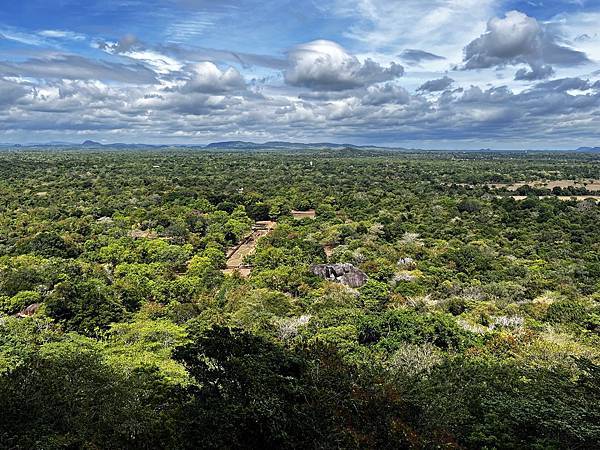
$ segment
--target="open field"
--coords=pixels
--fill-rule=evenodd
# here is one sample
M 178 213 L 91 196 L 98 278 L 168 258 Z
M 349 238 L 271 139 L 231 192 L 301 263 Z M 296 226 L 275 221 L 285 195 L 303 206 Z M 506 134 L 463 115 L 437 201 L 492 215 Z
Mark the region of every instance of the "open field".
M 544 181 L 537 180 L 533 181 L 523 181 L 512 183 L 494 183 L 486 184 L 489 188 L 500 189 L 504 188 L 510 191 L 515 191 L 519 188 L 526 185 L 531 187 L 543 189 L 549 189 L 551 190 L 556 187 L 565 188 L 571 187 L 584 188 L 591 192 L 600 192 L 600 180 L 591 179 L 589 180 L 566 180 Z
M 573 201 L 571 200 L 581 201 L 592 200 L 597 202 L 600 201 L 600 196 L 589 195 L 587 196 L 538 196 L 542 199 L 549 198 L 556 198 L 562 201 Z M 524 200 L 528 198 L 527 196 L 517 195 L 510 196 L 515 200 L 520 201 Z M 503 197 L 498 197 L 501 198 Z

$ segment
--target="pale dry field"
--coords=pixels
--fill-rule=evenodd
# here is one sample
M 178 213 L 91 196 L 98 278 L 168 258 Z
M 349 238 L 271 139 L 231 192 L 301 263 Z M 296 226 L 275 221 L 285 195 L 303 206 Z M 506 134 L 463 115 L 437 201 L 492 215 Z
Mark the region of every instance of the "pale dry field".
M 291 211 L 291 213 L 295 219 L 300 220 L 306 218 L 315 219 L 316 217 L 316 211 L 311 209 L 312 210 L 300 211 Z
M 540 196 L 539 199 L 550 198 L 556 198 L 562 201 L 567 201 L 576 200 L 578 201 L 593 200 L 597 202 L 600 201 L 600 196 L 587 195 L 589 196 Z M 525 200 L 528 196 L 519 196 L 515 195 L 510 197 L 518 201 Z M 501 198 L 503 197 L 498 197 Z
M 515 191 L 520 187 L 527 185 L 531 187 L 540 188 L 552 189 L 555 187 L 567 188 L 568 187 L 584 187 L 591 192 L 600 192 L 600 180 L 592 180 L 566 180 L 544 181 L 539 180 L 533 181 L 524 181 L 512 183 L 497 183 L 487 184 L 487 186 L 496 189 L 505 188 L 510 191 Z

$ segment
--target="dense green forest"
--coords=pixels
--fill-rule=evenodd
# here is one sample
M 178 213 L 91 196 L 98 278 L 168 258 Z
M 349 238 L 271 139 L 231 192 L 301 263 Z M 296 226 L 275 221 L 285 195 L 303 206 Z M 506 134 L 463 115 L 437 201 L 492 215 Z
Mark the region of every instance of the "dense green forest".
M 600 180 L 600 155 L 544 153 L 399 153 L 358 150 L 235 153 L 197 151 L 21 151 L 0 151 L 0 448 L 13 449 L 386 448 L 443 449 L 600 449 L 600 207 L 590 190 L 519 188 L 525 199 L 513 199 L 514 192 L 488 184 L 544 180 Z M 247 237 L 256 221 L 277 221 L 276 229 L 258 241 L 256 251 L 245 258 L 251 275 L 223 274 L 229 249 Z M 368 282 L 355 289 L 313 274 L 312 265 L 347 263 L 368 275 Z M 315 209 L 317 218 L 295 219 L 290 211 Z M 565 193 L 592 198 L 563 199 Z

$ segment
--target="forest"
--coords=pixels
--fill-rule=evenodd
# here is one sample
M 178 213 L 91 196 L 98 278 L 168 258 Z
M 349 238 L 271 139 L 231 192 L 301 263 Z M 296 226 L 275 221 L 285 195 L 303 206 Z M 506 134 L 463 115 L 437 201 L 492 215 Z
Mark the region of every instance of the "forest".
M 0 449 L 221 449 L 225 448 L 338 449 L 600 449 L 600 208 L 598 192 L 590 187 L 600 181 L 600 153 L 423 152 L 350 149 L 255 152 L 170 149 L 58 150 L 18 148 L 0 150 Z M 249 244 L 240 271 L 227 263 L 242 242 Z M 539 183 L 577 180 L 548 190 Z M 271 225 L 253 238 L 253 230 L 266 221 Z M 518 182 L 517 191 L 505 188 Z

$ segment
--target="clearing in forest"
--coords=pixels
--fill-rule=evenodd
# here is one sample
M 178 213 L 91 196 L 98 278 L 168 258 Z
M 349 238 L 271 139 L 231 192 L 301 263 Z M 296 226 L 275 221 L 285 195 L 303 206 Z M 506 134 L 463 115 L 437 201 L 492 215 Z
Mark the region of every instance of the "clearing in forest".
M 578 201 L 593 200 L 597 202 L 600 201 L 600 196 L 594 195 L 590 195 L 586 196 L 539 196 L 540 199 L 549 198 L 556 198 L 562 201 L 569 201 L 574 200 Z M 520 201 L 524 200 L 528 198 L 528 196 L 519 195 L 510 196 L 515 200 Z M 501 198 L 503 197 L 498 197 Z
M 306 218 L 315 219 L 316 217 L 316 212 L 313 208 L 309 210 L 302 211 L 296 210 L 291 211 L 292 216 L 296 219 L 299 220 Z
M 511 183 L 496 183 L 486 184 L 491 188 L 497 189 L 504 188 L 510 191 L 515 191 L 519 188 L 526 185 L 535 188 L 542 188 L 551 190 L 556 187 L 565 188 L 573 187 L 582 188 L 586 188 L 587 191 L 594 192 L 600 192 L 600 180 L 590 179 L 588 180 L 561 180 L 549 181 L 545 180 L 523 181 Z
M 277 223 L 273 221 L 260 221 L 255 223 L 251 234 L 246 237 L 236 246 L 231 248 L 227 255 L 227 267 L 222 272 L 226 274 L 231 274 L 238 270 L 242 276 L 246 277 L 250 275 L 251 268 L 243 264 L 245 257 L 251 254 L 255 251 L 256 246 L 259 239 L 267 235 L 276 227 Z

